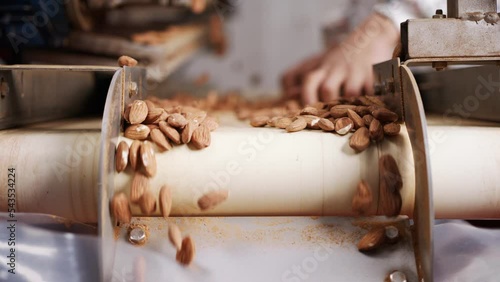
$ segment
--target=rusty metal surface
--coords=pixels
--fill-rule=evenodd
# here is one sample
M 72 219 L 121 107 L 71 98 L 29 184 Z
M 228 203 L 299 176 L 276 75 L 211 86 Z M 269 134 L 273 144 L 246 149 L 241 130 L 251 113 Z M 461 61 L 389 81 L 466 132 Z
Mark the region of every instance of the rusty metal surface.
M 454 57 L 500 57 L 500 24 L 492 25 L 483 21 L 476 23 L 472 21 L 468 21 L 457 19 L 416 19 L 414 20 L 409 20 L 402 24 L 401 35 L 403 46 L 404 59 L 425 58 Z
M 427 132 L 427 125 L 423 106 L 417 84 L 410 70 L 407 66 L 401 66 L 401 80 L 404 105 L 404 118 L 410 139 L 412 147 L 415 170 L 415 190 L 414 221 L 415 231 L 414 229 L 415 252 L 419 274 L 421 281 L 433 281 L 433 237 L 432 228 L 434 224 L 434 213 L 432 197 L 432 185 Z
M 131 245 L 128 241 L 129 226 L 145 228 L 148 239 L 144 245 L 134 247 L 150 254 L 145 257 L 161 256 L 168 261 L 175 260 L 176 253 L 168 238 L 168 222 L 175 222 L 179 227 L 183 235 L 192 237 L 196 245 L 196 256 L 192 265 L 171 270 L 168 277 L 177 277 L 185 271 L 194 275 L 200 275 L 198 279 L 185 281 L 237 281 L 241 282 L 260 281 L 372 281 L 380 282 L 395 269 L 404 272 L 410 282 L 418 282 L 409 223 L 405 217 L 390 219 L 384 217 L 368 218 L 328 217 L 176 217 L 165 219 L 160 217 L 133 218 L 130 225 L 116 226 L 117 253 L 127 253 L 123 250 Z M 384 226 L 388 224 L 396 226 L 404 238 L 393 245 L 386 245 L 379 251 L 365 255 L 358 251 L 356 246 L 360 238 L 373 226 Z M 162 269 L 156 269 L 148 264 L 143 267 L 147 270 L 142 277 L 134 277 L 129 281 L 156 281 L 161 274 Z M 117 269 L 127 267 L 127 260 L 136 261 L 128 251 L 129 257 L 117 257 Z M 132 264 L 128 269 L 134 269 Z

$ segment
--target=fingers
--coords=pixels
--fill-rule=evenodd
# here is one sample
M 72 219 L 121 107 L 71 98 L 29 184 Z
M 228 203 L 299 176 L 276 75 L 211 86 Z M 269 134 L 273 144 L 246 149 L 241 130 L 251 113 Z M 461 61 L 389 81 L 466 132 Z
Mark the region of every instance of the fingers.
M 365 86 L 366 78 L 366 73 L 363 69 L 359 69 L 355 68 L 354 69 L 350 71 L 348 79 L 346 79 L 344 86 L 344 95 L 347 97 L 355 97 L 361 95 L 362 91 L 362 90 Z
M 305 79 L 302 89 L 302 100 L 305 105 L 310 105 L 318 102 L 318 93 L 320 86 L 323 82 L 327 74 L 327 70 L 323 68 L 318 69 L 313 71 L 308 74 Z
M 322 101 L 330 101 L 336 99 L 340 97 L 340 90 L 345 80 L 345 74 L 344 70 L 338 69 L 333 67 L 328 73 L 324 81 L 322 82 L 320 90 L 320 97 Z
M 364 94 L 367 95 L 373 95 L 375 94 L 374 87 L 374 74 L 372 69 L 369 69 L 364 81 Z

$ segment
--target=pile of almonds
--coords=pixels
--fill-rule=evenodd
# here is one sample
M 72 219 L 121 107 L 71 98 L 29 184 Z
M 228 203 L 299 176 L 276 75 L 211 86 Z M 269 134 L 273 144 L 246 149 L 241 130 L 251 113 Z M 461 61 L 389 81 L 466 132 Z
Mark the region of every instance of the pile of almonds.
M 313 105 L 301 108 L 297 101 L 291 100 L 284 102 L 283 105 L 275 105 L 272 107 L 253 111 L 243 108 L 237 109 L 237 114 L 240 119 L 245 119 L 250 118 L 250 124 L 255 127 L 260 127 L 269 126 L 284 129 L 288 132 L 297 132 L 305 129 L 320 130 L 341 135 L 345 135 L 351 132 L 353 133 L 348 144 L 357 152 L 362 152 L 373 142 L 379 142 L 383 140 L 385 136 L 393 136 L 398 135 L 400 131 L 399 116 L 395 113 L 387 109 L 383 101 L 376 96 L 362 96 L 352 99 L 340 99 L 331 101 L 327 103 L 319 102 Z

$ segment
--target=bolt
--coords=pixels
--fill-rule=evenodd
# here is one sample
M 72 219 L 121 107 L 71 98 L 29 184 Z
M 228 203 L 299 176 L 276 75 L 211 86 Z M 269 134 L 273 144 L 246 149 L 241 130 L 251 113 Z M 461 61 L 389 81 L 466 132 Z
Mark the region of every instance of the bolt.
M 399 237 L 399 231 L 396 227 L 391 225 L 392 226 L 386 226 L 385 229 L 385 235 L 389 243 L 394 243 L 398 241 Z
M 129 85 L 129 97 L 131 97 L 137 94 L 138 92 L 138 86 L 136 82 L 130 82 Z
M 140 227 L 134 227 L 129 233 L 129 241 L 134 244 L 140 244 L 144 243 L 146 238 L 146 234 L 144 230 Z
M 441 9 L 437 9 L 435 15 L 432 16 L 433 19 L 439 19 L 446 18 L 446 15 L 443 14 L 443 10 Z
M 386 281 L 391 282 L 407 282 L 406 276 L 403 272 L 399 271 L 395 271 L 391 273 L 390 273 Z

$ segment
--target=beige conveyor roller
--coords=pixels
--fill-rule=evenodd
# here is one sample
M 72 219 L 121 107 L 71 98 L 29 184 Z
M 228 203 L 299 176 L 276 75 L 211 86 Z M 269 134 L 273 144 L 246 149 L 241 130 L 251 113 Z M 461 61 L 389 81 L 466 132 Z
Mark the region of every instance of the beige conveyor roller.
M 351 215 L 351 201 L 356 185 L 360 179 L 366 179 L 376 190 L 378 179 L 378 157 L 382 145 L 384 152 L 390 152 L 397 160 L 405 183 L 402 191 L 403 205 L 401 214 L 410 215 L 413 208 L 413 167 L 410 144 L 404 126 L 399 137 L 387 139 L 377 146 L 372 146 L 362 154 L 354 154 L 348 145 L 348 137 L 314 131 L 306 131 L 290 134 L 281 130 L 265 128 L 256 129 L 227 116 L 222 116 L 222 126 L 212 134 L 212 145 L 205 150 L 194 151 L 185 146 L 179 146 L 168 152 L 157 155 L 158 173 L 151 181 L 151 191 L 158 191 L 161 185 L 168 184 L 173 190 L 173 215 L 190 215 L 201 214 L 196 206 L 196 201 L 203 193 L 212 189 L 229 189 L 229 199 L 208 214 L 217 215 Z M 18 212 L 37 212 L 51 214 L 86 222 L 97 222 L 97 185 L 100 133 L 100 120 L 61 122 L 10 130 L 0 131 L 1 162 L 0 167 L 5 172 L 9 166 L 16 166 L 17 175 L 17 194 Z M 437 218 L 491 218 L 500 216 L 500 173 L 500 145 L 497 141 L 500 136 L 500 128 L 477 126 L 451 126 L 429 125 L 428 131 L 434 191 L 434 205 Z M 117 175 L 115 181 L 115 189 L 129 189 L 132 175 L 130 169 Z M 5 212 L 6 192 L 5 188 L 1 192 L 1 210 Z M 6 175 L 2 174 L 1 181 L 6 184 Z M 376 203 L 371 212 L 377 213 Z M 139 210 L 134 208 L 133 212 L 139 215 Z

